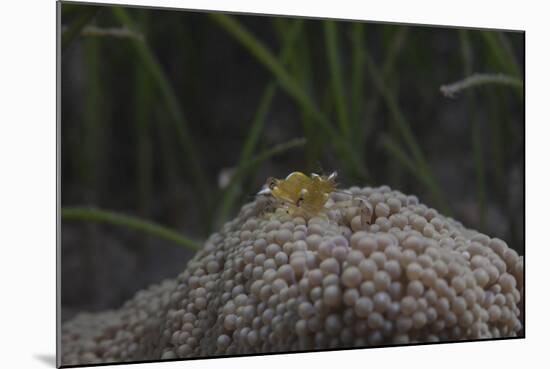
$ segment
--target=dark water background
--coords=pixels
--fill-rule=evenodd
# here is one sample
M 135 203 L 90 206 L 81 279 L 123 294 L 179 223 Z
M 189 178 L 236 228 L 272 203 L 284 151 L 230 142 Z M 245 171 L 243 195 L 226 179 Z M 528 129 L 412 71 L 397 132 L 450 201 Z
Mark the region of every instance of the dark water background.
M 335 136 L 322 129 L 311 113 L 293 98 L 282 81 L 215 19 L 204 13 L 127 8 L 125 13 L 133 27 L 129 37 L 108 35 L 97 31 L 123 28 L 122 18 L 110 8 L 63 4 L 61 20 L 64 37 L 82 19 L 84 28 L 62 49 L 61 171 L 62 207 L 91 206 L 137 216 L 168 226 L 195 240 L 203 240 L 256 192 L 268 176 L 282 177 L 292 171 L 314 172 L 339 170 L 342 187 L 357 184 L 375 186 L 385 184 L 406 193 L 417 194 L 421 201 L 461 221 L 464 225 L 501 238 L 523 255 L 524 243 L 524 103 L 521 89 L 494 84 L 472 88 L 451 98 L 442 95 L 439 87 L 475 73 L 505 74 L 523 80 L 524 56 L 524 33 L 364 23 L 305 20 L 293 43 L 285 70 L 339 133 L 345 110 L 351 133 L 342 140 L 350 145 L 346 155 L 334 149 Z M 181 272 L 192 253 L 174 244 L 121 227 L 74 221 L 62 221 L 62 317 L 64 321 L 80 311 L 94 311 L 117 307 L 140 289 Z M 265 111 L 265 121 L 252 157 L 301 137 L 308 143 L 284 150 L 248 169 L 236 190 L 234 205 L 224 215 L 219 207 L 228 196 L 219 185 L 220 174 L 238 165 L 266 87 L 273 81 L 276 87 L 272 102 Z M 233 17 L 276 57 L 296 26 L 296 19 L 241 15 Z M 396 147 L 416 164 L 403 127 L 395 124 L 402 114 L 441 196 L 425 180 L 425 172 L 410 169 L 391 147 Z M 189 145 L 182 141 L 177 127 L 184 120 L 195 154 L 190 156 Z M 341 89 L 335 81 L 330 52 L 336 57 Z M 195 159 L 204 182 L 199 181 L 190 159 Z M 183 120 L 174 119 L 173 111 L 181 112 Z M 350 154 L 359 165 L 350 166 Z

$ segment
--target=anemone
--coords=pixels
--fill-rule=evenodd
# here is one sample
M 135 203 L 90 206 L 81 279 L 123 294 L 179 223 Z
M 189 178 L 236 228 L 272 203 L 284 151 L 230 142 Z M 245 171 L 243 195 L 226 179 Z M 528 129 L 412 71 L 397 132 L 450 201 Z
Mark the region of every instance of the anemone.
M 209 237 L 180 275 L 139 292 L 119 309 L 95 314 L 81 314 L 62 326 L 62 361 L 63 365 L 163 359 L 376 346 L 409 343 L 465 340 L 517 336 L 522 328 L 520 309 L 523 292 L 523 258 L 503 241 L 464 227 L 458 222 L 419 202 L 417 196 L 407 196 L 386 186 L 374 188 L 350 188 L 347 192 L 364 197 L 375 213 L 369 225 L 361 220 L 361 209 L 344 193 L 331 193 L 332 207 L 307 219 L 279 208 L 266 212 L 262 196 L 243 206 L 238 216 Z

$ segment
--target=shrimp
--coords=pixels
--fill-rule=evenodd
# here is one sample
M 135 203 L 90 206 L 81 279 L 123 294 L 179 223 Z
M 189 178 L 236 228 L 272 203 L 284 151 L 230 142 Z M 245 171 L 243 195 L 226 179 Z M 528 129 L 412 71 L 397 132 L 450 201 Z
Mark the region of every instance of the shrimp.
M 292 172 L 284 179 L 269 178 L 261 190 L 258 195 L 271 197 L 275 202 L 284 205 L 290 214 L 310 218 L 321 213 L 326 209 L 333 209 L 334 205 L 331 206 L 329 201 L 331 193 L 336 192 L 345 194 L 351 196 L 351 201 L 353 206 L 357 206 L 360 212 L 362 224 L 371 224 L 373 214 L 372 207 L 366 198 L 343 191 L 337 189 L 337 172 L 334 172 L 327 176 L 320 175 L 313 173 L 309 176 L 301 172 Z

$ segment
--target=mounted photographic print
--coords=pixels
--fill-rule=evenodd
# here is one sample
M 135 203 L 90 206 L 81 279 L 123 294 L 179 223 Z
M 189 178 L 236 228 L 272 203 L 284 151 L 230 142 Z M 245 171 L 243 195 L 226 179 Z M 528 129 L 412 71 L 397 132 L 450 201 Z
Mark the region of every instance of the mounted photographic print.
M 524 32 L 268 15 L 59 2 L 58 6 L 59 186 L 60 193 L 58 255 L 58 366 L 74 366 L 384 347 L 437 343 L 524 338 L 524 157 Z

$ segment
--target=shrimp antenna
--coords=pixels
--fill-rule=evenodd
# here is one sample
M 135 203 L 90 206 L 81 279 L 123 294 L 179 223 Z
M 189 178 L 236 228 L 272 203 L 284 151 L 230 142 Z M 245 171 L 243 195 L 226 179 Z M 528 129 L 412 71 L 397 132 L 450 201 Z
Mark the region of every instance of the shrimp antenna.
M 325 172 L 323 167 L 320 161 L 318 159 L 316 162 L 319 173 L 324 174 Z

